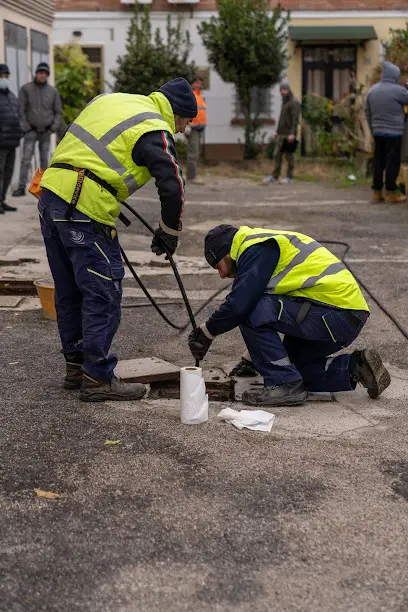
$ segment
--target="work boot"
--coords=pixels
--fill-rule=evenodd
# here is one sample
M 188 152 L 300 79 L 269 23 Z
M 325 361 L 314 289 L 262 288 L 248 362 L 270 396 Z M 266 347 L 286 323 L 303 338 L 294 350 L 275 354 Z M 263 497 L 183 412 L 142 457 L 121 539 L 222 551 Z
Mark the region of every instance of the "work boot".
M 245 404 L 256 406 L 294 406 L 303 404 L 307 397 L 307 391 L 306 391 L 302 379 L 280 385 L 267 386 L 257 389 L 243 392 L 242 401 Z
M 8 212 L 17 211 L 17 208 L 9 205 L 4 201 L 3 201 L 1 205 L 3 211 Z
M 385 194 L 384 199 L 386 203 L 394 204 L 398 204 L 406 201 L 407 200 L 406 196 L 401 193 L 397 191 L 387 191 Z
M 359 383 L 366 388 L 369 396 L 373 399 L 378 398 L 383 391 L 390 385 L 391 379 L 389 373 L 383 364 L 382 360 L 377 350 L 373 349 L 355 350 L 350 357 L 349 372 L 350 370 L 350 378 L 355 382 Z
M 115 377 L 110 381 L 97 381 L 84 373 L 80 395 L 80 401 L 96 402 L 108 400 L 112 401 L 135 400 L 141 399 L 146 392 L 146 387 L 140 383 L 126 383 Z
M 373 200 L 372 198 L 373 203 L 377 203 L 382 202 L 384 201 L 384 197 L 382 191 L 383 190 L 373 190 Z
M 63 385 L 63 389 L 77 389 L 81 388 L 83 379 L 83 374 L 80 365 L 66 364 L 66 373 Z
M 251 361 L 244 358 L 241 359 L 230 372 L 228 376 L 247 377 L 253 377 L 258 376 L 258 372 L 254 368 Z
M 26 192 L 25 193 L 25 188 L 21 187 L 20 187 L 13 192 L 12 193 L 12 197 L 20 197 L 25 196 Z

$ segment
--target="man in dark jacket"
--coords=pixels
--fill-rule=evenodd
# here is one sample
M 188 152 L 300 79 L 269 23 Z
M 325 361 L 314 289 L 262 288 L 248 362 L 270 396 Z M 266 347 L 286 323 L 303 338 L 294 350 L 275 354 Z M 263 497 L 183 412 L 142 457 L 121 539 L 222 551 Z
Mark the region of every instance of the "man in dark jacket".
M 402 140 L 405 124 L 404 106 L 408 106 L 408 90 L 400 84 L 400 69 L 396 66 L 389 62 L 384 62 L 382 78 L 380 82 L 373 86 L 369 91 L 366 102 L 366 117 L 375 142 L 373 177 L 374 202 L 385 201 L 389 203 L 399 203 L 405 201 L 406 197 L 398 192 L 396 182 L 400 169 Z M 383 197 L 384 171 L 386 192 Z
M 280 182 L 284 184 L 289 183 L 293 177 L 295 161 L 295 154 L 293 148 L 296 138 L 299 120 L 300 110 L 300 103 L 294 96 L 287 81 L 283 81 L 280 86 L 280 91 L 282 98 L 282 105 L 277 130 L 274 136 L 275 142 L 275 167 L 272 176 L 267 177 L 264 182 L 269 184 L 278 182 L 282 167 L 283 155 L 285 155 L 287 162 L 287 171 L 286 176 Z
M 13 197 L 24 196 L 28 175 L 36 141 L 39 141 L 40 165 L 44 171 L 48 165 L 51 133 L 57 132 L 60 126 L 62 114 L 62 108 L 60 96 L 56 88 L 47 83 L 50 72 L 48 63 L 42 62 L 37 66 L 34 81 L 25 85 L 21 88 L 19 96 L 21 119 L 21 127 L 24 133 L 24 145 L 20 169 L 19 188 L 13 192 Z
M 368 306 L 355 279 L 341 261 L 311 237 L 291 231 L 221 225 L 212 229 L 205 238 L 205 256 L 208 263 L 217 270 L 221 278 L 234 278 L 232 288 L 224 303 L 209 318 L 205 324 L 189 334 L 189 347 L 194 357 L 202 361 L 215 338 L 239 326 L 254 367 L 264 378 L 264 387 L 244 392 L 243 403 L 259 406 L 299 405 L 305 400 L 308 392 L 336 392 L 356 389 L 357 382 L 366 387 L 370 398 L 376 398 L 390 385 L 390 377 L 375 349 L 356 350 L 351 354 L 332 356 L 357 338 L 369 315 Z M 283 342 L 279 334 L 284 334 Z
M 7 64 L 0 64 L 0 214 L 4 214 L 7 211 L 14 211 L 18 209 L 8 205 L 5 201 L 8 188 L 10 184 L 13 172 L 15 159 L 15 150 L 18 145 L 22 135 L 19 118 L 19 108 L 18 101 L 15 95 L 11 92 L 9 87 L 10 83 L 9 78 L 10 72 Z

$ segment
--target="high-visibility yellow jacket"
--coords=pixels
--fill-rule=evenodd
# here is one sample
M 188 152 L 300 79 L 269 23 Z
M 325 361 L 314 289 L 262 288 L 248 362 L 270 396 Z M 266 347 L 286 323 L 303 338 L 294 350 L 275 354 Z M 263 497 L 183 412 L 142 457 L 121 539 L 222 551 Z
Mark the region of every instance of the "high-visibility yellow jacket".
M 272 239 L 276 240 L 280 249 L 280 255 L 278 264 L 267 286 L 267 292 L 273 294 L 294 296 L 311 300 L 344 309 L 369 311 L 368 306 L 354 277 L 340 260 L 319 243 L 309 236 L 297 232 L 258 228 L 250 228 L 242 225 L 234 237 L 230 253 L 231 258 L 237 262 L 244 251 L 251 246 Z
M 204 98 L 198 90 L 192 90 L 196 98 L 198 110 L 196 117 L 192 120 L 190 125 L 198 127 L 199 126 L 206 126 L 207 122 L 206 103 Z
M 55 150 L 50 163 L 64 163 L 89 170 L 117 190 L 117 198 L 86 176 L 77 205 L 78 210 L 101 223 L 113 226 L 120 211 L 119 202 L 124 200 L 152 178 L 146 167 L 136 166 L 132 158 L 132 151 L 138 140 L 147 132 L 166 130 L 174 137 L 175 131 L 174 113 L 167 98 L 161 92 L 155 92 L 148 96 L 118 93 L 112 94 L 103 94 L 91 101 L 70 126 L 67 132 Z M 68 203 L 71 201 L 78 177 L 76 172 L 69 170 L 49 167 L 44 173 L 41 183 L 41 187 L 51 190 Z

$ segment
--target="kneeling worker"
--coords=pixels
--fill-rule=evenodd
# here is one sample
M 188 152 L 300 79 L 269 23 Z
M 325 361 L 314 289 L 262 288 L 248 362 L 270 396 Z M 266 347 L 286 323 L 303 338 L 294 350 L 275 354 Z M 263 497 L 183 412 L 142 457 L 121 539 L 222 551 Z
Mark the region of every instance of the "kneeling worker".
M 390 383 L 390 377 L 376 350 L 367 349 L 334 357 L 330 356 L 352 343 L 357 338 L 369 315 L 369 308 L 354 277 L 337 257 L 312 238 L 299 232 L 220 225 L 211 230 L 205 238 L 205 256 L 208 263 L 217 270 L 221 278 L 235 278 L 232 289 L 222 306 L 195 332 L 191 332 L 189 339 L 190 350 L 195 358 L 203 359 L 215 337 L 239 326 L 254 367 L 264 378 L 264 388 L 246 391 L 243 396 L 244 403 L 257 406 L 301 405 L 309 392 L 335 392 L 355 389 L 357 382 L 366 387 L 371 398 L 377 398 Z
M 181 220 L 184 202 L 184 181 L 176 157 L 174 138 L 175 132 L 182 132 L 197 113 L 196 99 L 188 82 L 180 78 L 163 85 L 158 91 L 146 96 L 119 93 L 97 96 L 80 114 L 70 126 L 53 154 L 50 166 L 45 172 L 41 182 L 42 194 L 38 206 L 47 256 L 55 284 L 55 302 L 60 336 L 66 363 L 65 388 L 81 388 L 80 400 L 87 401 L 138 399 L 144 395 L 145 387 L 138 383 L 124 383 L 113 377 L 118 355 L 109 353 L 111 344 L 120 322 L 120 310 L 124 272 L 115 222 L 120 213 L 120 203 L 154 176 L 161 202 L 161 220 L 153 238 L 151 250 L 158 255 L 164 254 L 163 242 L 171 254 L 175 252 L 182 225 Z

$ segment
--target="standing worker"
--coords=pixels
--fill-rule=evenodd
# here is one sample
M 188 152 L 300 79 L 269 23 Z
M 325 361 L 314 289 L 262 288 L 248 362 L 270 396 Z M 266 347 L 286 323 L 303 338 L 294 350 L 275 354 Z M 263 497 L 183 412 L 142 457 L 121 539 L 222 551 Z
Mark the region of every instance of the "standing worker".
M 372 189 L 374 202 L 400 203 L 405 201 L 406 197 L 398 191 L 396 181 L 400 170 L 401 160 L 402 139 L 405 127 L 405 119 L 404 106 L 408 106 L 408 92 L 406 88 L 400 85 L 400 68 L 389 62 L 384 62 L 381 81 L 372 87 L 368 94 L 366 102 L 366 115 L 369 127 L 375 142 Z M 383 196 L 384 176 L 385 171 L 385 182 L 386 192 Z
M 369 309 L 358 285 L 351 273 L 337 257 L 312 238 L 298 232 L 220 225 L 210 231 L 205 238 L 205 256 L 208 263 L 217 270 L 221 278 L 235 278 L 232 289 L 222 305 L 205 324 L 189 335 L 189 345 L 193 356 L 202 360 L 215 337 L 239 326 L 254 367 L 264 378 L 264 387 L 243 393 L 243 402 L 257 406 L 301 405 L 309 392 L 336 392 L 356 389 L 357 382 L 366 387 L 371 398 L 377 398 L 390 383 L 390 377 L 377 351 L 371 349 L 357 350 L 350 354 L 331 356 L 350 344 L 357 338 L 369 315 Z M 283 342 L 278 334 L 284 334 Z
M 124 383 L 113 376 L 118 355 L 109 353 L 111 344 L 120 322 L 121 301 L 124 270 L 115 222 L 120 213 L 120 203 L 154 177 L 160 198 L 162 217 L 151 244 L 151 250 L 159 256 L 165 252 L 163 243 L 171 254 L 175 252 L 182 227 L 181 220 L 184 202 L 184 181 L 176 157 L 174 138 L 176 132 L 183 133 L 186 126 L 197 114 L 196 100 L 188 82 L 179 77 L 148 96 L 119 93 L 101 95 L 91 101 L 70 126 L 55 151 L 41 182 L 43 191 L 38 205 L 47 256 L 55 284 L 55 302 L 60 336 L 66 363 L 65 389 L 81 388 L 80 399 L 84 401 L 139 399 L 146 393 L 144 385 L 137 383 Z
M 6 196 L 13 174 L 15 159 L 15 152 L 16 148 L 19 144 L 22 134 L 20 126 L 18 99 L 10 90 L 10 83 L 9 79 L 10 73 L 8 66 L 5 64 L 0 64 L 0 214 L 10 211 L 16 211 L 16 208 L 7 204 L 5 200 Z
M 282 184 L 290 183 L 293 177 L 295 161 L 296 138 L 298 129 L 300 110 L 300 102 L 295 98 L 287 81 L 283 81 L 280 86 L 280 91 L 282 99 L 282 105 L 277 130 L 274 135 L 275 147 L 274 161 L 275 165 L 272 175 L 264 179 L 263 183 L 270 184 L 279 182 Z M 279 181 L 280 174 L 282 169 L 283 155 L 285 155 L 287 163 L 287 169 L 286 176 Z
M 200 185 L 204 184 L 202 180 L 197 177 L 197 164 L 200 158 L 201 147 L 207 123 L 206 103 L 202 93 L 204 82 L 202 76 L 196 76 L 191 84 L 197 103 L 198 112 L 195 118 L 187 128 L 186 133 L 188 141 L 187 150 L 187 177 L 188 181 L 194 184 Z
M 19 92 L 21 123 L 21 127 L 24 133 L 24 142 L 20 170 L 19 185 L 12 195 L 16 197 L 24 196 L 29 171 L 37 140 L 39 144 L 40 164 L 44 171 L 48 165 L 51 133 L 59 131 L 62 115 L 62 108 L 60 96 L 56 88 L 47 83 L 50 73 L 49 66 L 46 62 L 42 62 L 37 65 L 34 81 L 23 85 Z

